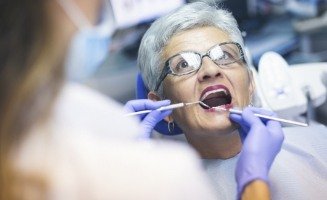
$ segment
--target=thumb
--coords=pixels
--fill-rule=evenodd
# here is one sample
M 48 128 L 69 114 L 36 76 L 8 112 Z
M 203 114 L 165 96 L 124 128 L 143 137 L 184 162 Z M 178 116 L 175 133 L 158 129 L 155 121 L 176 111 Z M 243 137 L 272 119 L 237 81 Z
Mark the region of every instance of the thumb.
M 142 120 L 141 125 L 143 129 L 145 134 L 149 137 L 152 131 L 158 122 L 159 122 L 167 116 L 172 112 L 171 110 L 161 111 L 155 110 L 150 113 Z
M 237 114 L 230 113 L 232 114 L 230 114 L 230 119 L 235 122 L 239 125 L 239 129 L 238 127 L 240 137 L 243 144 L 243 140 L 244 141 L 246 137 L 248 132 L 249 132 L 249 128 L 244 121 L 241 115 Z
M 242 114 L 242 118 L 245 123 L 243 123 L 250 127 L 254 125 L 258 125 L 261 124 L 263 125 L 262 121 L 256 116 L 254 114 L 250 107 L 244 109 Z

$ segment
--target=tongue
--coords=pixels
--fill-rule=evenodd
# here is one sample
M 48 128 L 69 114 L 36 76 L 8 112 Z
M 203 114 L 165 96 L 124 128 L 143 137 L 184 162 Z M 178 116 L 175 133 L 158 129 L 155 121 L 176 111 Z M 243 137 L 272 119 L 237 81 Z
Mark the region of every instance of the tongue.
M 210 98 L 203 100 L 203 104 L 204 103 L 210 107 L 215 107 L 223 105 L 229 104 L 231 101 L 230 97 L 212 97 L 214 98 Z

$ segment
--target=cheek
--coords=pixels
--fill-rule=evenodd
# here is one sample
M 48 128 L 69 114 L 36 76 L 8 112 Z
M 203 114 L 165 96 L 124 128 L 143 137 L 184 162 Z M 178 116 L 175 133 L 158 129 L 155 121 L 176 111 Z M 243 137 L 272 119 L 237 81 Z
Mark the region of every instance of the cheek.
M 185 77 L 174 77 L 172 78 L 167 80 L 164 84 L 164 94 L 165 98 L 169 99 L 173 102 L 176 103 L 185 102 L 183 103 L 197 101 L 196 98 L 196 94 L 194 91 L 196 87 L 195 80 L 194 82 L 193 77 L 183 78 Z M 172 115 L 173 118 L 176 123 L 184 130 L 192 124 L 194 123 L 194 117 L 190 117 L 197 113 L 196 109 L 195 108 L 197 107 L 191 107 L 189 108 L 182 108 L 173 110 Z M 193 115 L 190 115 L 190 113 L 193 113 Z M 165 87 L 165 86 L 169 86 L 170 87 Z
M 233 84 L 234 94 L 236 99 L 240 105 L 238 106 L 245 106 L 249 104 L 250 100 L 250 92 L 251 82 L 248 75 L 247 71 L 243 70 L 239 72 L 234 74 L 233 78 L 231 80 L 232 86 Z
M 174 77 L 167 79 L 164 83 L 164 96 L 168 99 L 172 100 L 174 102 L 187 102 L 194 98 L 194 82 L 191 77 L 187 79 L 183 77 Z

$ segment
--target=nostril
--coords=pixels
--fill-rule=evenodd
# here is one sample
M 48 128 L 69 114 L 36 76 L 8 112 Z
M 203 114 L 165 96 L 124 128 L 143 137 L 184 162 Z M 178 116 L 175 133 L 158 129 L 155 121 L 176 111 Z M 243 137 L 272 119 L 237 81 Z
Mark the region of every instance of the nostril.
M 204 80 L 210 79 L 210 76 L 208 75 L 204 75 L 203 77 L 203 81 Z
M 214 62 L 210 60 L 206 62 L 212 62 L 210 63 L 205 63 L 205 61 L 203 61 L 201 69 L 199 71 L 199 75 L 201 80 L 207 80 L 213 78 L 221 77 L 223 75 L 221 70 L 219 66 L 216 65 L 216 63 L 212 63 Z
M 214 77 L 217 78 L 215 77 L 219 77 L 223 74 L 219 72 L 215 73 L 217 74 L 213 74 L 207 73 L 202 76 L 203 81 L 204 80 L 207 80 Z
M 215 76 L 218 77 L 222 75 L 220 71 L 218 72 L 217 72 Z

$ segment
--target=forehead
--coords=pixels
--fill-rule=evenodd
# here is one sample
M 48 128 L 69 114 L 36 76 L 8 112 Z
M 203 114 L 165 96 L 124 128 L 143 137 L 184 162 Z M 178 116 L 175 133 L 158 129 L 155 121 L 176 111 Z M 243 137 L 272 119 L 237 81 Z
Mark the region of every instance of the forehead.
M 164 59 L 167 59 L 172 56 L 183 51 L 187 51 L 204 52 L 208 51 L 211 47 L 217 44 L 222 42 L 231 41 L 229 35 L 225 32 L 215 27 L 201 27 L 182 32 L 177 34 L 172 37 L 164 49 L 163 54 Z

